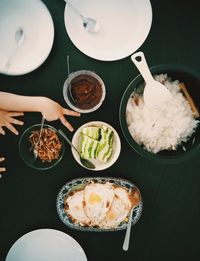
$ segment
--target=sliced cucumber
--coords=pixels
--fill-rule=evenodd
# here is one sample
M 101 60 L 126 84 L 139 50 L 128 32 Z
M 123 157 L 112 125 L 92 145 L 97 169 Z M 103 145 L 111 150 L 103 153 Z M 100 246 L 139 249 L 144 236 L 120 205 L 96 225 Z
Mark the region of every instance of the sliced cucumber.
M 112 154 L 113 148 L 112 150 L 114 134 L 112 130 L 109 128 L 103 125 L 102 127 L 94 127 L 96 126 L 87 127 L 83 128 L 82 132 L 81 149 L 81 155 L 86 159 L 97 159 L 102 162 L 106 163 L 110 158 Z
M 83 135 L 82 140 L 81 151 L 81 155 L 86 159 L 94 159 L 96 154 L 96 150 L 98 145 L 98 141 L 95 140 L 91 138 L 86 135 Z
M 98 140 L 100 135 L 100 129 L 99 127 L 91 126 L 92 127 L 87 127 L 83 128 L 82 133 L 90 137 L 91 138 L 96 139 L 94 140 Z

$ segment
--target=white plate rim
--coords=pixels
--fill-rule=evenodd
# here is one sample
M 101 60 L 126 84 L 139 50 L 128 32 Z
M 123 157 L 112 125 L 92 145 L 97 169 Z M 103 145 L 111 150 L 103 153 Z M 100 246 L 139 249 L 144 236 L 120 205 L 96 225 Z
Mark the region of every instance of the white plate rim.
M 87 261 L 87 258 L 84 251 L 80 245 L 74 238 L 67 234 L 61 231 L 55 229 L 51 229 L 46 228 L 42 229 L 37 229 L 29 232 L 25 234 L 16 240 L 14 244 L 10 248 L 5 261 L 9 261 L 10 259 L 13 260 L 13 257 L 12 256 L 14 251 L 16 251 L 16 248 L 21 246 L 19 245 L 24 243 L 22 242 L 27 240 L 30 241 L 32 237 L 39 236 L 43 234 L 48 233 L 56 239 L 60 236 L 65 240 L 67 241 L 71 240 L 70 241 L 76 244 L 76 251 L 80 252 L 83 256 L 83 257 L 82 261 Z

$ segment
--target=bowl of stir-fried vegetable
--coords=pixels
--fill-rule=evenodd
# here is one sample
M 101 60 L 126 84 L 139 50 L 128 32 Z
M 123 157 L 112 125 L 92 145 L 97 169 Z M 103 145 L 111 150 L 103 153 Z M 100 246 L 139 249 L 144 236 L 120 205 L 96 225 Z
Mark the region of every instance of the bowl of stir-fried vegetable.
M 24 131 L 20 138 L 19 145 L 19 149 L 20 155 L 24 162 L 31 167 L 41 170 L 49 169 L 53 167 L 58 164 L 61 160 L 63 156 L 65 149 L 64 142 L 63 138 L 54 127 L 46 124 L 45 123 L 41 132 L 41 124 L 37 124 L 30 127 Z

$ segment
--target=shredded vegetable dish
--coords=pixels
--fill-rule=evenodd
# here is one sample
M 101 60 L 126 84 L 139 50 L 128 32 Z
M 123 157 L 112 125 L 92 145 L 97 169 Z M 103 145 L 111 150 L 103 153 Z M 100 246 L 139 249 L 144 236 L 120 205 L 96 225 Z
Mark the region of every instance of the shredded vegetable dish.
M 37 151 L 37 155 L 39 159 L 43 162 L 50 162 L 59 158 L 59 156 L 62 146 L 62 144 L 57 135 L 55 131 L 49 128 L 44 128 L 42 131 L 41 136 L 39 141 L 40 131 L 41 130 L 36 131 L 32 131 L 32 133 L 29 138 L 29 140 L 31 143 L 33 148 Z

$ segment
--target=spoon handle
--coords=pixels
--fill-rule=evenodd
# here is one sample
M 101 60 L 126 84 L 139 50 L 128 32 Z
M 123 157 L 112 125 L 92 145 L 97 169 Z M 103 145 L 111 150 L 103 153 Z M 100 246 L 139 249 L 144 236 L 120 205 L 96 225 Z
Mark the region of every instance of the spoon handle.
M 138 52 L 134 54 L 131 57 L 131 59 L 136 66 L 140 72 L 146 83 L 151 81 L 154 80 L 148 66 L 143 52 Z
M 69 144 L 69 145 L 73 147 L 79 155 L 80 155 L 79 151 L 77 149 L 68 138 L 60 128 L 58 132 L 62 135 L 62 136 Z
M 129 247 L 130 235 L 131 232 L 132 218 L 134 208 L 134 206 L 131 210 L 129 217 L 129 221 L 128 222 L 125 236 L 123 244 L 123 247 L 122 247 L 124 251 L 127 251 Z
M 22 27 L 20 27 L 16 30 L 15 35 L 15 44 L 16 44 L 15 48 L 14 48 L 9 56 L 5 65 L 5 71 L 8 71 L 12 63 L 12 60 L 16 54 L 16 53 L 18 49 L 22 44 L 24 40 L 24 31 Z
M 41 137 L 44 124 L 45 118 L 46 117 L 42 116 L 41 126 L 39 136 L 37 143 L 38 144 L 39 144 Z
M 70 6 L 77 14 L 83 18 L 85 17 L 68 1 L 70 0 L 66 1 L 68 0 L 64 0 L 68 6 Z

